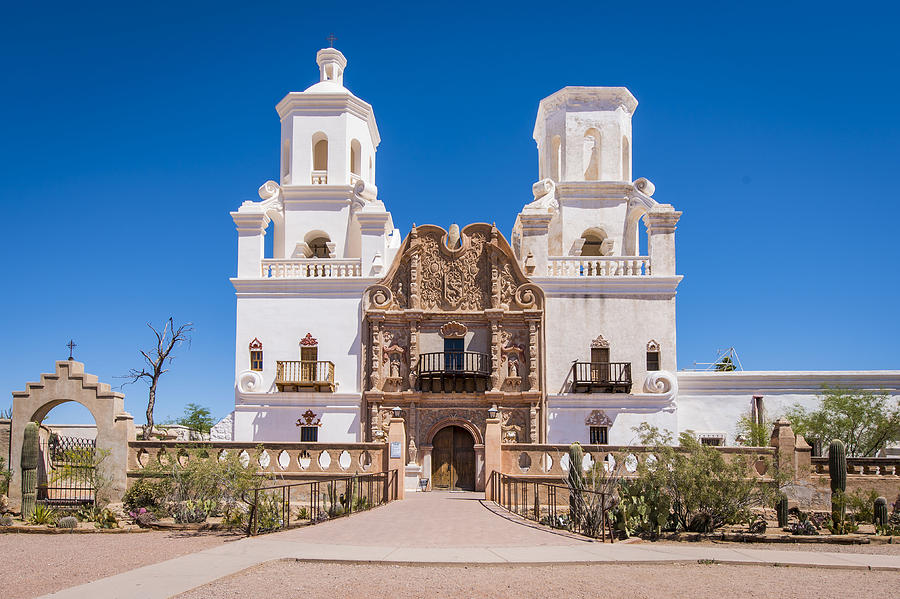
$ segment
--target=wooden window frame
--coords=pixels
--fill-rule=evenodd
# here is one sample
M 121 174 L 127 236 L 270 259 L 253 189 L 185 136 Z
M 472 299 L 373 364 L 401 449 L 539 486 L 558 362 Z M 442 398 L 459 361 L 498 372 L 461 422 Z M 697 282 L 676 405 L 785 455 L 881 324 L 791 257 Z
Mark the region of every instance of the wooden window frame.
M 657 371 L 661 370 L 660 364 L 661 358 L 659 351 L 649 351 L 649 349 L 646 353 L 646 367 L 648 372 Z
M 263 370 L 263 352 L 262 348 L 257 350 L 250 350 L 250 370 L 259 372 Z
M 300 441 L 306 443 L 318 442 L 318 433 L 319 427 L 314 425 L 303 425 L 299 427 L 300 429 Z M 311 438 L 305 438 L 303 437 L 313 437 Z
M 589 445 L 609 445 L 608 436 L 608 426 L 592 425 L 589 428 Z

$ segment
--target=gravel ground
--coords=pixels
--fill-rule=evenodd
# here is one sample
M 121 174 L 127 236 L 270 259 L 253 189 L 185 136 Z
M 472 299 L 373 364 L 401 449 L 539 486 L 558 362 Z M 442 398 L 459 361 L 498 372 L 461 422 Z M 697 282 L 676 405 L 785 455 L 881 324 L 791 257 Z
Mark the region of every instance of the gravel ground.
M 207 599 L 264 596 L 269 599 L 326 597 L 330 599 L 364 597 L 368 599 L 403 597 L 543 597 L 588 598 L 605 597 L 654 598 L 751 597 L 789 599 L 868 597 L 887 597 L 897 590 L 897 573 L 803 568 L 688 564 L 648 565 L 572 565 L 527 567 L 403 566 L 351 565 L 276 561 L 243 571 L 177 596 L 182 599 Z
M 673 545 L 708 546 L 750 549 L 766 549 L 788 551 L 802 551 L 840 553 L 875 554 L 888 555 L 900 555 L 900 543 L 888 544 L 842 545 L 837 544 L 799 543 L 744 543 L 722 542 L 693 542 L 687 543 L 671 541 L 657 541 L 651 543 L 641 542 L 645 544 Z
M 143 566 L 219 545 L 230 540 L 242 538 L 231 534 L 164 532 L 153 532 L 138 534 L 80 534 L 66 535 L 16 534 L 12 533 L 0 534 L 0 578 L 3 582 L 0 591 L 2 599 L 20 599 L 31 598 Z

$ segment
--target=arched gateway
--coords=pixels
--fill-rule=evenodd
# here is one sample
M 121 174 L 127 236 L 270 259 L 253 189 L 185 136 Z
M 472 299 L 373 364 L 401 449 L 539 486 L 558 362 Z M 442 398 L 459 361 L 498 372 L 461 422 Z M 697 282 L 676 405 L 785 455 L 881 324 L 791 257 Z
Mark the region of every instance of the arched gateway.
M 493 225 L 478 223 L 459 229 L 455 224 L 447 231 L 431 224 L 412 228 L 383 279 L 364 293 L 365 315 L 363 341 L 364 382 L 363 402 L 370 425 L 365 435 L 372 440 L 384 439 L 391 412 L 399 407 L 407 424 L 408 444 L 419 449 L 414 455 L 424 477 L 431 477 L 431 488 L 484 489 L 484 430 L 491 409 L 503 420 L 503 442 L 541 442 L 546 418 L 545 400 L 539 375 L 543 349 L 544 293 L 524 275 L 508 243 Z
M 13 407 L 10 454 L 10 468 L 13 474 L 9 490 L 10 501 L 15 506 L 21 498 L 21 480 L 20 463 L 25 424 L 32 421 L 40 423 L 55 406 L 68 402 L 76 402 L 86 407 L 93 416 L 97 427 L 96 448 L 111 452 L 102 465 L 112 483 L 109 500 L 120 501 L 126 489 L 126 466 L 128 441 L 135 438 L 133 419 L 124 409 L 124 394 L 112 391 L 108 384 L 99 382 L 96 376 L 84 372 L 84 364 L 73 360 L 56 361 L 54 373 L 43 373 L 38 383 L 27 383 L 25 391 L 13 392 Z

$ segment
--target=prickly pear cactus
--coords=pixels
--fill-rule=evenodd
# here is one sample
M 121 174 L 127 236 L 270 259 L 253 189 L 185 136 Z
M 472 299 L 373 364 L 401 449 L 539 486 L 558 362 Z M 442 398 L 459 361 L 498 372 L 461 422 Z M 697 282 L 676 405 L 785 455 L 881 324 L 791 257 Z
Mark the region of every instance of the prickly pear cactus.
M 779 528 L 785 528 L 788 524 L 788 499 L 784 494 L 780 494 L 776 504 L 776 511 Z
M 37 471 L 39 460 L 39 432 L 38 425 L 32 421 L 25 426 L 21 458 L 22 492 L 22 498 L 21 511 L 23 519 L 27 519 L 33 514 L 36 499 Z

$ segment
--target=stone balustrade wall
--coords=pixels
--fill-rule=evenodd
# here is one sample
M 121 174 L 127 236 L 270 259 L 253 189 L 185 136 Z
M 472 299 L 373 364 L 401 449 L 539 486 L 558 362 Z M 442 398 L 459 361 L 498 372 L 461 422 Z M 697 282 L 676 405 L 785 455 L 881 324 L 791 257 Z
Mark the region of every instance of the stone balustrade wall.
M 569 445 L 529 444 L 502 444 L 501 472 L 514 476 L 537 476 L 549 479 L 561 480 L 568 471 L 568 457 Z M 653 456 L 652 447 L 641 446 L 582 445 L 585 458 L 585 468 L 594 462 L 603 461 L 609 463 L 611 467 L 620 461 L 624 461 L 624 476 L 636 472 L 637 465 Z M 747 456 L 751 463 L 750 476 L 765 477 L 776 457 L 776 449 L 772 447 L 722 447 L 716 449 L 724 454 L 727 460 L 730 456 Z
M 172 464 L 176 460 L 183 465 L 194 459 L 206 459 L 235 451 L 246 464 L 255 463 L 260 471 L 288 479 L 314 478 L 386 471 L 386 443 L 263 443 L 217 441 L 213 442 L 132 441 L 128 445 L 128 477 L 134 478 L 150 467 Z

